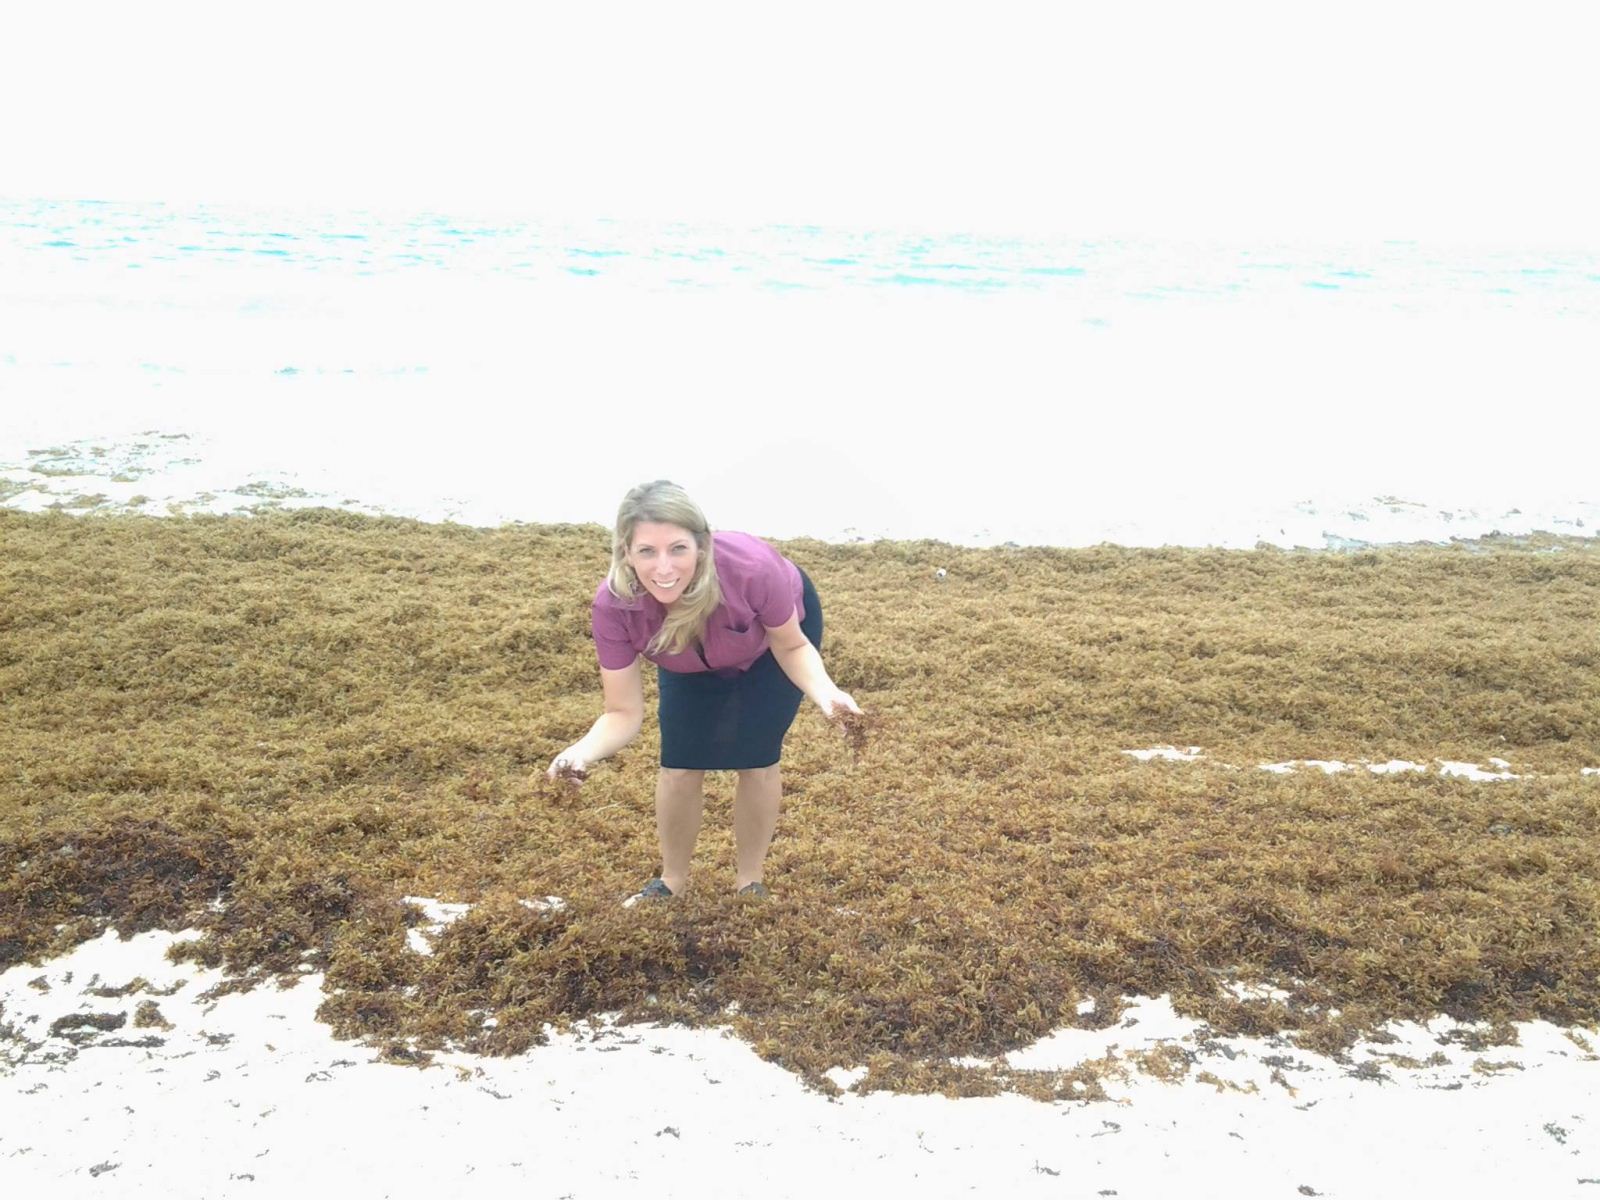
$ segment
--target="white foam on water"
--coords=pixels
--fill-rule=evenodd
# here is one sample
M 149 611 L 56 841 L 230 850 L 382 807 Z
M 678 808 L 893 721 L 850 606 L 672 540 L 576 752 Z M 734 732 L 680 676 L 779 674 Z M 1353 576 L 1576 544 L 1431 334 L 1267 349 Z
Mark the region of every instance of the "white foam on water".
M 446 271 L 363 279 L 328 270 L 204 267 L 194 276 L 103 272 L 49 262 L 51 274 L 0 285 L 0 467 L 27 468 L 30 452 L 62 445 L 103 446 L 107 464 L 149 431 L 188 437 L 188 461 L 146 475 L 143 494 L 180 507 L 231 506 L 252 485 L 300 492 L 294 499 L 468 523 L 608 521 L 627 485 L 673 472 L 719 524 L 779 537 L 932 538 L 964 544 L 1306 546 L 1425 541 L 1544 531 L 1585 535 L 1600 525 L 1590 449 L 1600 428 L 1587 326 L 1557 313 L 1454 303 L 1445 292 L 1407 306 L 1295 293 L 1180 301 L 1101 280 L 1069 303 L 1056 293 L 928 294 L 833 287 L 813 292 L 641 287 L 622 279 L 599 286 Z M 40 492 L 128 501 L 98 466 L 82 480 L 44 479 Z M 1538 453 L 1505 444 L 1511 429 L 1526 430 Z M 1420 397 L 1450 395 L 1448 416 Z M 1203 256 L 1170 269 L 1204 270 Z

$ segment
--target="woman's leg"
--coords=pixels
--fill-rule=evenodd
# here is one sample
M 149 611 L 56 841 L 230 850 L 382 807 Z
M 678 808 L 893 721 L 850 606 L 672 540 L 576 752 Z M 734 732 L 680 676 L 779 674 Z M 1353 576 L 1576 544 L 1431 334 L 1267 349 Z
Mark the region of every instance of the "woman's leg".
M 656 795 L 656 815 L 663 862 L 662 880 L 674 894 L 681 894 L 686 888 L 692 855 L 702 820 L 704 803 L 703 782 L 705 771 L 662 767 L 659 774 Z
M 782 784 L 780 766 L 775 764 L 767 767 L 737 771 L 733 821 L 735 834 L 737 887 L 742 888 L 751 883 L 762 881 L 765 858 L 776 828 L 780 808 Z

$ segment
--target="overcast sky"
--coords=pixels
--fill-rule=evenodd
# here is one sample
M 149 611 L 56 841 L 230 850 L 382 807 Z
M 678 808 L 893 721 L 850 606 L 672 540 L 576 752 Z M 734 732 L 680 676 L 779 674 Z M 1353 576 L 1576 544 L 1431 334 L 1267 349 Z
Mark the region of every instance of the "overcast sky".
M 1499 3 L 1098 0 L 1094 3 L 701 3 L 347 4 L 334 0 L 220 4 L 55 0 L 6 17 L 0 36 L 0 195 L 256 201 L 300 205 L 359 205 L 1041 231 L 1439 236 L 1480 241 L 1599 240 L 1600 174 L 1595 148 L 1600 89 L 1582 4 L 1527 0 Z

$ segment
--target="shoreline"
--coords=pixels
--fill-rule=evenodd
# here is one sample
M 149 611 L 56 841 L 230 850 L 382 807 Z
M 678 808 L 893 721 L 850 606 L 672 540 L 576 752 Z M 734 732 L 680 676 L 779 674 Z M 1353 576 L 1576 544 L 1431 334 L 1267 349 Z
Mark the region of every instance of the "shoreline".
M 492 528 L 510 525 L 606 524 L 606 503 L 596 492 L 588 502 L 562 504 L 557 511 L 532 515 L 534 506 L 504 494 L 470 498 L 445 496 L 426 477 L 361 498 L 362 486 L 334 488 L 326 470 L 299 473 L 263 465 L 198 434 L 150 432 L 132 437 L 70 441 L 0 459 L 0 507 L 17 511 L 151 516 L 248 515 L 325 507 L 367 515 Z M 1136 512 L 1047 528 L 1018 526 L 1001 529 L 913 528 L 901 518 L 852 526 L 846 513 L 819 510 L 808 529 L 793 528 L 774 513 L 763 523 L 763 536 L 782 541 L 812 540 L 838 545 L 880 542 L 927 542 L 965 549 L 1070 549 L 1109 545 L 1137 548 L 1251 549 L 1359 551 L 1390 547 L 1474 544 L 1588 545 L 1600 538 L 1600 503 L 1573 500 L 1558 507 L 1529 508 L 1497 506 L 1443 508 L 1390 494 L 1357 499 L 1325 497 L 1272 505 L 1220 502 L 1217 514 L 1199 520 L 1182 511 L 1183 497 Z

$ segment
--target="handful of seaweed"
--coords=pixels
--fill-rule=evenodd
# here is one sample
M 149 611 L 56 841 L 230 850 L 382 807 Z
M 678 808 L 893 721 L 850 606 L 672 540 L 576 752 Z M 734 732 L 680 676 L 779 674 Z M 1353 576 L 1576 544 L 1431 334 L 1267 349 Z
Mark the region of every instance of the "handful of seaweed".
M 576 767 L 566 762 L 560 762 L 552 772 L 536 774 L 532 781 L 533 792 L 554 806 L 567 807 L 576 802 L 582 785 L 589 774 L 586 769 Z
M 587 778 L 587 770 L 575 766 L 564 761 L 557 765 L 555 772 L 556 779 L 573 787 L 581 785 Z
M 847 709 L 839 708 L 830 715 L 829 720 L 837 726 L 843 734 L 853 754 L 858 757 L 866 747 L 870 731 L 875 723 L 873 719 L 864 714 L 853 712 Z

